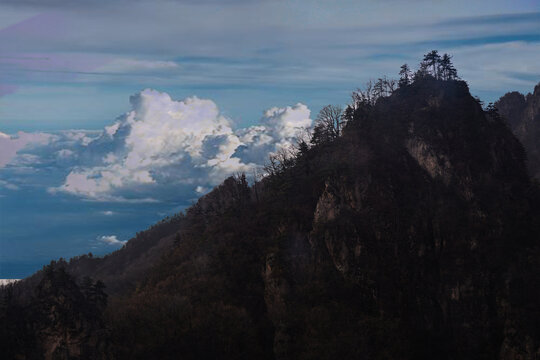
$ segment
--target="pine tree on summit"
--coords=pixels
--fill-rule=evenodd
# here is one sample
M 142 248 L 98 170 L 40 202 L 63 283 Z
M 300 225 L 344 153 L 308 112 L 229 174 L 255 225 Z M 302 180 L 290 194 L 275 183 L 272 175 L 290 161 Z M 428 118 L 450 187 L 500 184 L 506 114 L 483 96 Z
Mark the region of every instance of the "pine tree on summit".
M 420 80 L 425 78 L 431 76 L 429 72 L 428 66 L 426 62 L 424 61 L 422 61 L 417 71 L 415 72 L 414 77 L 414 81 Z
M 400 69 L 401 69 L 399 73 L 400 77 L 398 84 L 400 88 L 408 85 L 410 84 L 412 79 L 411 72 L 410 68 L 409 68 L 408 64 L 403 64 Z
M 423 62 L 425 63 L 427 68 L 432 68 L 433 70 L 432 74 L 435 78 L 439 79 L 439 73 L 438 69 L 439 63 L 441 58 L 437 50 L 432 50 L 432 51 L 425 55 L 424 56 Z
M 457 78 L 457 71 L 453 65 L 451 61 L 451 56 L 445 53 L 440 60 L 438 66 L 438 68 L 440 79 L 445 80 L 453 80 Z

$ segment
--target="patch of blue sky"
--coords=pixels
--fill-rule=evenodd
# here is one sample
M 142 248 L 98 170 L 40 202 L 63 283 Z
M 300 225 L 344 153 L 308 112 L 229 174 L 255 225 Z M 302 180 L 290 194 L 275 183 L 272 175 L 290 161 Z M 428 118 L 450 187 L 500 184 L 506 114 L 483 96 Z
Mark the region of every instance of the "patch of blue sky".
M 97 255 L 102 255 L 119 248 L 98 240 L 101 235 L 116 235 L 119 240 L 128 240 L 138 232 L 144 230 L 161 219 L 165 215 L 171 215 L 190 203 L 181 205 L 166 203 L 147 203 L 143 204 L 123 203 L 108 203 L 85 201 L 63 194 L 52 196 L 40 188 L 25 187 L 17 191 L 2 191 L 0 211 L 0 278 L 17 278 L 30 275 L 51 260 L 61 257 L 68 258 L 90 252 Z M 22 264 L 18 269 L 16 264 Z

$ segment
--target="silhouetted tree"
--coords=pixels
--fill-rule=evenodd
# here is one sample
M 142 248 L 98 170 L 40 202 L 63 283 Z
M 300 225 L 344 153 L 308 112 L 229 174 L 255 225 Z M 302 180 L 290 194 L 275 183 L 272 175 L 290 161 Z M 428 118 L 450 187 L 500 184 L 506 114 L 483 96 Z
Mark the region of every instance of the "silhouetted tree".
M 414 77 L 414 81 L 420 80 L 429 76 L 430 76 L 429 69 L 428 71 L 428 66 L 426 62 L 421 62 L 419 67 L 417 71 L 415 72 Z
M 382 78 L 378 78 L 377 82 L 373 85 L 373 93 L 375 98 L 383 97 L 388 96 L 392 94 L 396 87 L 396 81 L 393 79 L 389 79 L 385 76 Z
M 502 116 L 500 114 L 498 109 L 494 103 L 490 102 L 484 110 L 487 115 L 492 119 L 497 121 L 501 121 L 502 123 L 503 119 Z
M 450 60 L 450 58 L 452 57 L 448 56 L 448 65 L 446 65 L 447 76 L 447 80 L 450 80 L 459 79 L 456 68 L 455 68 Z M 447 55 L 446 53 L 445 55 Z
M 439 70 L 440 78 L 444 80 L 452 80 L 457 78 L 457 71 L 453 65 L 451 61 L 451 56 L 445 53 L 440 60 L 439 65 Z
M 277 176 L 294 165 L 295 163 L 295 150 L 293 149 L 280 148 L 274 153 L 269 156 L 268 161 L 264 168 L 268 175 Z
M 425 63 L 427 69 L 432 68 L 433 72 L 432 74 L 435 78 L 439 78 L 439 74 L 438 70 L 439 64 L 441 58 L 437 50 L 432 50 L 432 51 L 425 55 L 424 56 L 423 63 Z
M 403 64 L 400 69 L 401 69 L 399 73 L 400 77 L 400 78 L 398 83 L 399 87 L 403 87 L 409 85 L 412 80 L 411 70 L 410 69 L 408 65 L 409 64 Z
M 483 99 L 482 101 L 478 96 L 474 96 L 474 99 L 482 108 L 484 105 Z
M 304 141 L 303 140 L 299 142 L 298 147 L 298 155 L 301 156 L 308 154 L 309 148 L 308 144 Z
M 336 137 L 340 136 L 341 131 L 343 124 L 342 119 L 342 115 L 343 109 L 339 106 L 331 105 L 327 105 L 320 111 L 317 118 L 317 122 L 325 124 L 328 129 L 333 136 Z
M 373 91 L 376 98 L 378 98 L 384 96 L 384 84 L 383 79 L 379 78 L 375 83 L 373 87 Z
M 314 128 L 312 137 L 311 142 L 314 145 L 318 145 L 326 143 L 331 142 L 332 138 L 327 130 L 327 128 L 322 124 L 317 124 Z
M 371 80 L 366 83 L 364 91 L 359 88 L 352 93 L 352 105 L 355 107 L 361 104 L 368 104 L 372 105 L 376 103 L 377 98 L 374 94 L 374 89 L 373 91 L 374 86 Z
M 326 105 L 319 113 L 317 117 L 312 139 L 312 144 L 319 144 L 329 142 L 340 136 L 343 125 L 343 111 L 341 107 L 333 105 Z
M 392 94 L 396 88 L 398 83 L 395 79 L 388 79 L 385 75 L 384 80 L 385 88 L 388 96 Z

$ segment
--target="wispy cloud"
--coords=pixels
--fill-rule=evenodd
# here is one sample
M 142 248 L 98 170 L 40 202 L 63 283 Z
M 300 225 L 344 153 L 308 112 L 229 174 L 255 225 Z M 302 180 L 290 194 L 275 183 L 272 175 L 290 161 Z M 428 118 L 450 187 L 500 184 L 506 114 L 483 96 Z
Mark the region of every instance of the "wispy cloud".
M 333 93 L 350 91 L 371 78 L 385 74 L 394 76 L 403 62 L 416 61 L 424 53 L 434 48 L 457 55 L 459 49 L 475 47 L 480 50 L 484 45 L 522 42 L 531 47 L 540 46 L 539 9 L 527 1 L 514 1 L 510 7 L 506 1 L 476 2 L 462 0 L 433 2 L 428 5 L 425 1 L 392 1 L 387 3 L 372 1 L 342 1 L 338 5 L 322 2 L 315 6 L 309 2 L 284 2 L 263 1 L 248 5 L 237 1 L 213 2 L 211 7 L 192 1 L 121 1 L 101 2 L 90 11 L 83 1 L 29 1 L 9 1 L 11 8 L 17 3 L 30 7 L 46 6 L 52 9 L 0 31 L 4 56 L 0 58 L 0 80 L 5 86 L 0 93 L 9 94 L 11 102 L 4 103 L 4 117 L 10 119 L 30 118 L 34 115 L 44 121 L 64 117 L 66 122 L 85 116 L 75 109 L 84 101 L 83 96 L 62 114 L 51 114 L 54 107 L 24 107 L 25 115 L 20 115 L 21 103 L 28 98 L 23 90 L 41 83 L 44 97 L 56 104 L 65 103 L 65 97 L 49 95 L 51 88 L 65 86 L 79 89 L 106 89 L 117 94 L 138 91 L 142 86 L 178 90 L 227 91 L 227 97 L 246 97 L 246 90 L 259 90 L 248 93 L 251 100 L 242 110 L 255 113 L 255 103 L 261 103 L 268 94 L 278 98 L 287 89 L 301 89 L 308 99 L 315 99 L 315 92 L 326 90 L 330 102 Z M 501 96 L 507 89 L 484 69 L 474 69 L 493 91 L 497 90 Z M 110 108 L 110 97 L 103 95 L 103 110 L 93 110 L 93 118 L 104 118 Z M 520 76 L 536 77 L 536 71 L 520 71 Z M 504 57 L 506 68 L 512 68 L 512 59 Z M 477 58 L 462 62 L 463 66 L 476 63 Z M 106 6 L 116 6 L 122 11 L 112 12 Z M 320 100 L 313 100 L 315 107 L 321 106 Z M 525 60 L 532 63 L 537 58 L 531 57 Z M 501 61 L 496 57 L 487 63 Z M 477 84 L 470 80 L 473 91 Z M 84 9 L 73 12 L 73 7 Z M 461 67 L 465 73 L 470 69 Z
M 19 190 L 19 186 L 16 185 L 4 180 L 0 180 L 0 189 L 4 188 L 10 190 Z
M 105 65 L 97 69 L 97 71 L 105 72 L 118 73 L 147 72 L 154 72 L 175 70 L 179 68 L 179 64 L 173 61 L 149 60 L 129 59 L 123 58 L 119 58 L 121 59 L 116 59 Z

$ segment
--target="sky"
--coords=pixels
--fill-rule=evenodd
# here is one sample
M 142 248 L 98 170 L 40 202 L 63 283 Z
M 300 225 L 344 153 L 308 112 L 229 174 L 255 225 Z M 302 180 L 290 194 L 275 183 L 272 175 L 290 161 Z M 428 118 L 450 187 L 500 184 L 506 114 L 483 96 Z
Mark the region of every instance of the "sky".
M 31 274 L 52 259 L 91 252 L 99 256 L 119 248 L 133 235 L 168 215 L 181 211 L 232 173 L 249 172 L 265 162 L 267 155 L 291 144 L 303 128 L 311 126 L 319 110 L 328 103 L 346 105 L 353 90 L 380 76 L 396 77 L 402 63 L 416 67 L 423 54 L 433 49 L 451 54 L 459 75 L 468 82 L 472 93 L 489 103 L 509 91 L 531 92 L 540 77 L 540 3 L 536 0 L 493 1 L 399 0 L 311 1 L 289 0 L 151 0 L 0 0 L 0 278 L 19 278 Z

